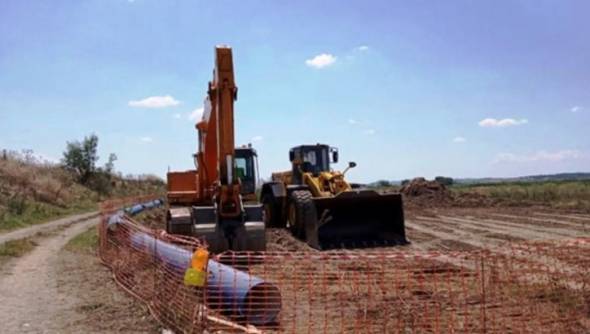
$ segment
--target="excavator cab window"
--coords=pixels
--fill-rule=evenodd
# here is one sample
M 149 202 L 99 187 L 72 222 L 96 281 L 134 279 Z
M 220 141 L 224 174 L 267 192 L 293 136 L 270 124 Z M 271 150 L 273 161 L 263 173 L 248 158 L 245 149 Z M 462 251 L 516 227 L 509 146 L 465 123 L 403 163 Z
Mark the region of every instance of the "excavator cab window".
M 241 191 L 242 195 L 255 193 L 257 177 L 256 176 L 256 168 L 255 170 L 257 156 L 255 150 L 248 148 L 239 148 L 235 150 L 235 175 L 240 179 L 241 183 Z

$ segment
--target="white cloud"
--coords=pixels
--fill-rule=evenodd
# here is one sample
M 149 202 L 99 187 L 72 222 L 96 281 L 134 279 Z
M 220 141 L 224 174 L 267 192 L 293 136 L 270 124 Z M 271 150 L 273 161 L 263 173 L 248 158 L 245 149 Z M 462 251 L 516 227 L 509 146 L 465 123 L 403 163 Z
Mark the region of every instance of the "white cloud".
M 499 153 L 494 160 L 495 163 L 506 162 L 533 162 L 544 161 L 557 162 L 567 160 L 578 159 L 582 158 L 582 153 L 577 150 L 563 150 L 552 152 L 542 150 L 532 154 L 519 155 L 511 153 Z
M 128 102 L 129 107 L 146 108 L 162 108 L 176 106 L 181 103 L 173 97 L 169 95 L 163 96 L 153 96 L 145 98 L 141 100 L 133 100 Z
M 365 45 L 362 45 L 358 47 L 357 46 L 356 50 L 361 51 L 368 51 L 369 49 L 369 47 Z
M 190 113 L 187 116 L 190 121 L 197 121 L 201 119 L 205 108 L 201 107 L 194 110 Z
M 305 62 L 307 66 L 319 69 L 329 66 L 335 63 L 336 61 L 336 57 L 330 54 L 324 54 L 326 53 L 318 55 L 317 55 L 311 59 L 306 60 Z
M 364 131 L 365 134 L 370 135 L 374 135 L 376 132 L 376 130 L 372 129 L 368 129 Z
M 582 107 L 578 106 L 574 106 L 570 109 L 572 113 L 576 113 L 582 110 Z
M 145 137 L 141 137 L 140 140 L 141 141 L 146 143 L 150 143 L 154 141 L 153 140 L 152 138 L 148 136 L 143 136 Z
M 258 142 L 263 140 L 263 137 L 261 136 L 255 136 L 251 138 L 251 142 Z
M 456 143 L 462 143 L 466 142 L 466 138 L 459 136 L 454 138 L 453 137 L 453 142 Z
M 180 119 L 181 118 L 181 114 L 180 113 L 176 113 L 172 116 L 176 119 Z
M 514 119 L 510 118 L 500 119 L 491 118 L 487 118 L 482 120 L 478 123 L 480 127 L 501 127 L 516 126 L 525 124 L 529 123 L 527 119 Z
M 348 119 L 348 123 L 352 125 L 354 125 L 358 123 L 357 120 L 353 119 Z

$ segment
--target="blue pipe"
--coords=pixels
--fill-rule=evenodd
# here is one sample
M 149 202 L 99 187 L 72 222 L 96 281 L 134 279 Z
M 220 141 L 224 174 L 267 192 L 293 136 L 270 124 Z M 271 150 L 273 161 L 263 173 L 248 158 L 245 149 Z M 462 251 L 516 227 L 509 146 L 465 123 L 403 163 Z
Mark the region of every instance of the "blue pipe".
M 263 325 L 276 321 L 281 308 L 281 298 L 279 289 L 274 285 L 257 277 L 210 259 L 208 263 L 207 301 L 226 310 L 235 311 L 248 322 L 255 325 Z M 182 275 L 191 264 L 192 252 L 185 249 L 157 239 L 142 232 L 136 232 L 131 235 L 131 243 L 134 248 L 143 250 L 163 262 L 171 270 Z
M 134 216 L 144 211 L 144 210 L 151 209 L 161 206 L 163 204 L 163 200 L 159 199 L 155 199 L 157 200 L 150 201 L 143 203 L 134 205 L 130 207 L 124 209 L 124 212 L 128 214 L 129 215 Z
M 235 311 L 248 322 L 255 325 L 262 325 L 275 322 L 281 309 L 281 297 L 279 289 L 274 285 L 257 277 L 210 259 L 208 263 L 207 301 L 214 306 L 231 311 Z M 170 270 L 182 276 L 187 268 L 191 267 L 192 252 L 185 249 L 157 239 L 150 235 L 142 232 L 134 232 L 130 238 L 132 247 L 145 251 L 164 263 Z M 117 225 L 125 224 L 124 215 L 137 215 L 145 210 L 161 206 L 163 201 L 158 199 L 156 200 L 134 205 L 123 210 L 118 211 L 108 219 L 106 227 L 115 232 Z

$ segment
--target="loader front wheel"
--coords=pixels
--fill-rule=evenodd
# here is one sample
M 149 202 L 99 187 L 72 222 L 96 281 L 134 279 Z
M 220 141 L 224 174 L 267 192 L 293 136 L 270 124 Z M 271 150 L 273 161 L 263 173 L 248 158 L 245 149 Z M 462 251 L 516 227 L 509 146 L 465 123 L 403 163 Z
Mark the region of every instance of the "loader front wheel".
M 287 225 L 281 213 L 281 203 L 273 195 L 269 194 L 262 195 L 262 202 L 264 210 L 265 220 L 265 224 L 266 228 L 271 227 L 283 228 Z
M 317 218 L 315 206 L 311 192 L 304 190 L 298 190 L 292 192 L 289 203 L 288 220 L 289 228 L 295 237 L 305 240 L 311 247 L 318 248 L 317 222 Z

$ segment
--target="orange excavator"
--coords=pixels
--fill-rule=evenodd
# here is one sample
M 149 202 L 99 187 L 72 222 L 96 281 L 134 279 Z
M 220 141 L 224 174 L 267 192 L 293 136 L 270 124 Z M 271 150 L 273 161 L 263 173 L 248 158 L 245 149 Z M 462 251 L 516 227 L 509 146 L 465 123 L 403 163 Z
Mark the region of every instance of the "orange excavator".
M 237 87 L 234 80 L 232 49 L 226 46 L 216 46 L 215 51 L 215 68 L 213 74 L 213 80 L 209 82 L 208 91 L 204 104 L 203 118 L 195 125 L 198 132 L 198 149 L 194 156 L 195 170 L 167 173 L 168 189 L 167 196 L 169 204 L 166 228 L 168 233 L 196 236 L 205 240 L 211 252 L 218 253 L 228 250 L 243 251 L 261 251 L 266 249 L 263 210 L 261 204 L 246 204 L 245 200 L 254 200 L 257 176 L 257 152 L 250 146 L 235 148 L 234 137 L 234 102 L 237 98 Z

